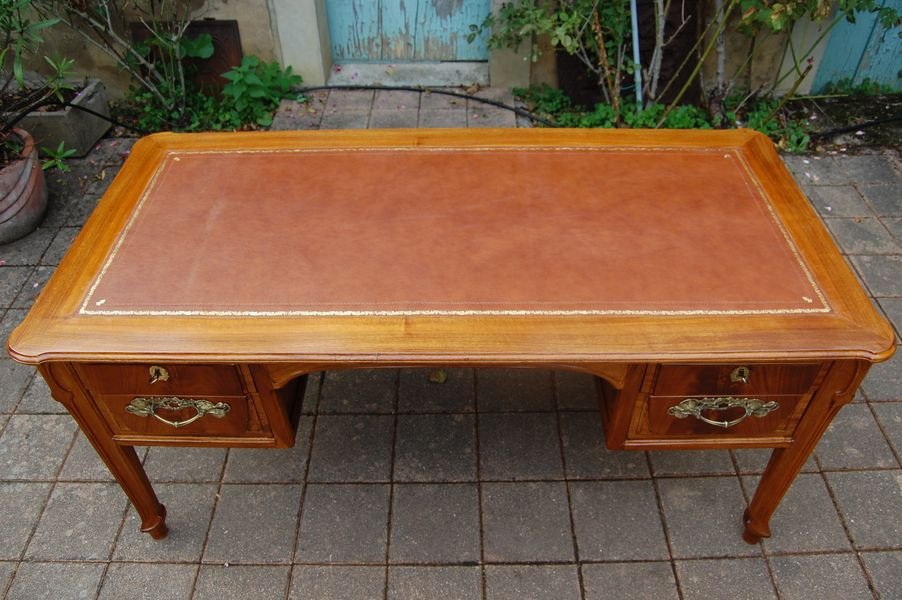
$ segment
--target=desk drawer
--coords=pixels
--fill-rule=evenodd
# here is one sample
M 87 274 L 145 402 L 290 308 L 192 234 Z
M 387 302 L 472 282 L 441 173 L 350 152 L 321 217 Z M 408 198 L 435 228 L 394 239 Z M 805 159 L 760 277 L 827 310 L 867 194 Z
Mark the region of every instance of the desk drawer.
M 791 435 L 799 416 L 797 412 L 803 396 L 793 395 L 721 396 L 652 396 L 648 398 L 640 427 L 641 435 L 658 438 L 687 438 L 710 437 L 722 438 L 739 437 L 787 437 Z
M 122 439 L 132 436 L 144 436 L 175 438 L 194 437 L 225 437 L 229 438 L 254 437 L 268 437 L 266 433 L 262 431 L 250 399 L 244 396 L 194 395 L 169 396 L 163 395 L 138 396 L 134 394 L 98 394 L 96 398 L 116 436 Z
M 153 364 L 87 364 L 79 366 L 80 371 L 90 389 L 105 394 L 142 394 L 158 396 L 173 396 L 206 394 L 208 395 L 231 396 L 244 395 L 244 391 L 239 373 L 236 367 L 231 365 L 185 365 L 157 363 Z
M 639 393 L 627 438 L 636 447 L 642 444 L 677 447 L 729 447 L 740 440 L 744 445 L 789 443 L 817 383 L 821 365 L 816 363 L 776 364 L 662 365 L 652 372 L 646 383 L 648 392 Z
M 659 396 L 736 395 L 748 396 L 769 395 L 804 394 L 810 389 L 816 378 L 820 368 L 820 364 L 792 364 L 736 365 L 664 365 L 660 368 L 651 394 Z

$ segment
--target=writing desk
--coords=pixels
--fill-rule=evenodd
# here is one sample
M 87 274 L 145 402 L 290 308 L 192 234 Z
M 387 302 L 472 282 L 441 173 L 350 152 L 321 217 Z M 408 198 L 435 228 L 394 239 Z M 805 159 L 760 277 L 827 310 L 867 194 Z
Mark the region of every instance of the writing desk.
M 531 367 L 581 371 L 596 375 L 607 446 L 616 449 L 776 448 L 745 514 L 745 540 L 752 543 L 769 534 L 769 518 L 837 411 L 850 400 L 872 362 L 887 359 L 895 349 L 892 328 L 878 315 L 766 138 L 748 131 L 410 130 L 158 135 L 141 140 L 8 346 L 15 360 L 37 366 L 58 401 L 65 405 L 127 493 L 150 536 L 166 536 L 165 516 L 132 445 L 291 447 L 307 373 L 331 369 L 449 365 Z

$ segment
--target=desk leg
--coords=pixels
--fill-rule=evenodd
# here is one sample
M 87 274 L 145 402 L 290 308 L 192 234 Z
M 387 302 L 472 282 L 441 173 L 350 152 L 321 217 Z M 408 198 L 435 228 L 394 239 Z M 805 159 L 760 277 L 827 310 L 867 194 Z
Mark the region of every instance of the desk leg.
M 115 442 L 106 424 L 83 389 L 72 367 L 64 363 L 46 363 L 38 369 L 49 385 L 53 398 L 65 406 L 116 479 L 141 518 L 141 531 L 148 533 L 156 540 L 167 537 L 168 531 L 165 521 L 166 509 L 159 501 L 136 453 L 131 446 L 122 446 Z
M 757 544 L 762 538 L 771 536 L 769 520 L 804 464 L 839 410 L 853 399 L 855 392 L 871 364 L 863 361 L 843 361 L 834 363 L 820 388 L 816 393 L 797 427 L 791 446 L 774 450 L 751 502 L 744 514 L 745 529 L 742 538 L 750 544 Z

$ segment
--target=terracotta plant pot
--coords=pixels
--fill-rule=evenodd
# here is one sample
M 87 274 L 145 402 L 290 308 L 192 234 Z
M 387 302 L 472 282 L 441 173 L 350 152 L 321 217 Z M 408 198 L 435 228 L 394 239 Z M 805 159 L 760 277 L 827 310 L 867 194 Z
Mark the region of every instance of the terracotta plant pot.
M 12 130 L 25 144 L 20 158 L 0 170 L 0 245 L 23 237 L 35 229 L 42 219 L 47 207 L 47 190 L 37 148 L 33 139 L 28 133 L 20 129 Z

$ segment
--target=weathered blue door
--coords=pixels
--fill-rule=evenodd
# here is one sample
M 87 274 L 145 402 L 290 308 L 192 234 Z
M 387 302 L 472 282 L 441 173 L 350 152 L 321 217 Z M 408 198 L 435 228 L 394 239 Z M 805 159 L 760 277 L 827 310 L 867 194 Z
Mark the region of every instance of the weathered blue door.
M 442 61 L 483 61 L 488 59 L 487 34 L 469 43 L 466 39 L 471 24 L 480 24 L 491 9 L 491 0 L 326 0 L 327 14 L 333 59 L 337 61 L 371 62 Z
M 886 29 L 880 24 L 873 13 L 864 12 L 858 14 L 854 24 L 844 20 L 834 27 L 830 35 L 821 64 L 817 71 L 812 91 L 820 93 L 827 84 L 847 81 L 854 86 L 862 83 L 865 79 L 891 87 L 898 91 L 902 91 L 902 40 L 900 34 L 902 27 Z M 902 14 L 902 0 L 883 0 L 879 5 L 894 8 Z

